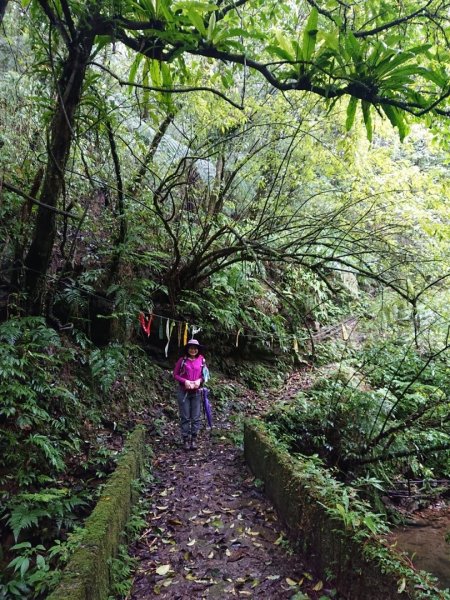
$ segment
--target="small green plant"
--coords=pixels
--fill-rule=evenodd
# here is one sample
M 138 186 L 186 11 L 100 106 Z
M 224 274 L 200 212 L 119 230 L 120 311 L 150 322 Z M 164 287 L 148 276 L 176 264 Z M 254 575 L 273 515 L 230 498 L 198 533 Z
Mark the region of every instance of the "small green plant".
M 126 352 L 123 346 L 119 345 L 111 345 L 105 348 L 98 348 L 93 350 L 90 355 L 89 361 L 94 385 L 99 387 L 104 394 L 109 391 L 114 383 L 122 374 L 126 363 Z
M 117 557 L 113 558 L 108 561 L 112 583 L 111 586 L 111 590 L 114 595 L 109 595 L 108 600 L 116 600 L 129 597 L 129 594 L 132 588 L 134 571 L 138 562 L 136 558 L 129 556 L 127 545 L 120 545 L 118 551 Z
M 291 556 L 295 553 L 295 551 L 291 541 L 286 535 L 282 532 L 278 538 L 274 543 L 276 545 L 283 549 L 285 553 Z
M 41 545 L 32 546 L 31 542 L 23 542 L 13 545 L 11 550 L 18 555 L 8 563 L 7 568 L 12 574 L 5 583 L 0 582 L 0 598 L 20 598 L 37 597 L 51 588 L 56 582 L 59 574 L 51 571 L 45 547 Z
M 268 380 L 268 371 L 267 367 L 261 364 L 257 363 L 247 363 L 242 365 L 239 369 L 239 374 L 242 379 L 249 388 L 256 391 L 260 391 L 267 387 L 269 383 Z
M 229 383 L 215 386 L 212 393 L 212 397 L 214 401 L 214 405 L 223 410 L 229 410 L 230 407 L 233 401 L 236 397 L 237 391 L 237 387 L 233 384 L 227 384 Z
M 33 526 L 42 530 L 44 521 L 47 530 L 52 529 L 57 532 L 63 527 L 68 530 L 74 525 L 76 518 L 74 511 L 77 507 L 84 507 L 88 503 L 83 497 L 71 493 L 69 489 L 47 488 L 38 492 L 20 493 L 15 496 L 7 508 L 10 515 L 7 522 L 13 533 L 15 540 L 19 538 L 21 531 Z

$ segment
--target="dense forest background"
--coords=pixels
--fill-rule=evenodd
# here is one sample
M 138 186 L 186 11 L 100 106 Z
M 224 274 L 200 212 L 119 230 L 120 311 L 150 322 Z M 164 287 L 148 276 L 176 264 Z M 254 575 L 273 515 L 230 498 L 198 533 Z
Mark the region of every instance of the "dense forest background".
M 343 3 L 337 0 L 288 3 L 254 0 L 204 2 L 187 0 L 25 1 L 0 1 L 0 471 L 2 547 L 0 554 L 0 597 L 42 597 L 52 586 L 75 538 L 66 537 L 95 500 L 94 484 L 112 468 L 116 430 L 125 431 L 163 394 L 167 382 L 159 369 L 170 367 L 189 326 L 208 346 L 213 364 L 258 389 L 294 367 L 334 365 L 317 384 L 268 419 L 292 452 L 316 454 L 346 481 L 362 477 L 379 483 L 410 472 L 419 477 L 450 477 L 449 383 L 450 301 L 449 101 L 449 4 L 437 1 Z M 152 318 L 149 337 L 138 320 Z

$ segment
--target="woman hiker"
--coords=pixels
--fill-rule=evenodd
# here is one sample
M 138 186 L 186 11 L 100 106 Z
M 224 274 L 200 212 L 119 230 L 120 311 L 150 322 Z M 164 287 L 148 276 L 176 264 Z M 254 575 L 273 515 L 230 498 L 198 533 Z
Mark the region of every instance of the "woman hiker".
M 180 417 L 181 433 L 183 440 L 183 448 L 186 450 L 190 449 L 195 450 L 197 447 L 196 440 L 200 426 L 201 414 L 202 394 L 200 389 L 204 381 L 203 376 L 203 370 L 205 366 L 205 359 L 200 353 L 200 343 L 195 339 L 190 339 L 185 346 L 185 354 L 176 363 L 173 373 L 174 378 L 180 384 L 177 393 Z

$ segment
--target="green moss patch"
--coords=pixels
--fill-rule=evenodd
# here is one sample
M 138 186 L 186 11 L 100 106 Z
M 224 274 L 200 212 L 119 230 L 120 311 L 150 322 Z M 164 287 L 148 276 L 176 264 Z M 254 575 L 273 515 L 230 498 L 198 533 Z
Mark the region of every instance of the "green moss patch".
M 129 436 L 123 454 L 120 458 L 116 469 L 108 481 L 94 510 L 86 521 L 79 548 L 74 553 L 63 573 L 62 579 L 56 590 L 49 596 L 47 600 L 105 600 L 108 596 L 110 581 L 108 561 L 117 551 L 121 537 L 135 500 L 132 483 L 140 476 L 145 458 L 145 428 L 139 425 Z

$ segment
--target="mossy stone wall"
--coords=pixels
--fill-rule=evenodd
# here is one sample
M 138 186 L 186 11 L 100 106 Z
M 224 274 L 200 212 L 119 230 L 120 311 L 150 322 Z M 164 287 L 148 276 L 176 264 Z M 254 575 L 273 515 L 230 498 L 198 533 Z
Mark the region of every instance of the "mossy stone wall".
M 48 596 L 48 600 L 104 600 L 108 597 L 110 584 L 109 559 L 115 555 L 121 541 L 121 537 L 136 497 L 133 491 L 133 481 L 140 477 L 145 459 L 145 428 L 139 425 L 130 435 L 116 469 L 109 479 L 93 512 L 86 520 L 81 543 L 64 570 L 62 580 L 54 592 Z
M 352 538 L 336 520 L 331 518 L 324 507 L 320 505 L 319 491 L 307 487 L 299 472 L 299 464 L 287 453 L 276 446 L 261 424 L 248 421 L 245 425 L 244 440 L 244 451 L 246 461 L 254 475 L 264 482 L 266 495 L 273 503 L 278 513 L 286 524 L 292 537 L 313 559 L 318 569 L 322 572 L 330 569 L 335 576 L 337 589 L 347 600 L 381 600 L 418 598 L 412 585 L 406 585 L 404 590 L 398 593 L 403 571 L 399 562 L 398 574 L 385 572 L 383 566 L 374 561 L 370 561 L 363 556 L 363 546 Z

